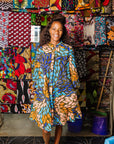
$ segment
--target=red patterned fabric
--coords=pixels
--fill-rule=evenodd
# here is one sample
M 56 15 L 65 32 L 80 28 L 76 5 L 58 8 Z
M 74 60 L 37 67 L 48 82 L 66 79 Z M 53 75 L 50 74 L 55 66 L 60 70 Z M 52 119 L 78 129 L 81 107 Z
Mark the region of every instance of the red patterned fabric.
M 34 0 L 34 2 L 35 8 L 42 7 L 49 7 L 49 0 Z
M 14 46 L 25 47 L 29 47 L 30 43 L 31 29 L 31 14 L 27 13 L 21 13 L 13 12 L 9 12 L 9 34 L 8 41 L 8 45 Z

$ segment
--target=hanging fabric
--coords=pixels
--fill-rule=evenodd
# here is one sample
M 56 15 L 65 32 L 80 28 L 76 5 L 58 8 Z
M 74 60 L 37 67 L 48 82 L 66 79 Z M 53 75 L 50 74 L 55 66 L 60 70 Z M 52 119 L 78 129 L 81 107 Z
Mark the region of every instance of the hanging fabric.
M 75 0 L 62 0 L 62 10 L 75 10 Z
M 27 13 L 19 12 L 9 12 L 9 23 L 8 38 L 8 45 L 14 46 L 25 47 L 29 47 L 30 43 L 31 29 L 31 14 Z
M 102 2 L 101 9 L 101 14 L 111 14 L 112 10 L 112 0 L 105 0 Z
M 13 80 L 9 79 L 0 79 L 0 86 L 1 90 L 0 95 L 0 102 L 4 104 L 15 104 L 17 101 L 17 82 Z
M 0 12 L 0 47 L 3 47 L 4 48 L 8 46 L 8 29 L 9 19 L 8 21 L 9 12 L 1 11 Z
M 114 17 L 106 17 L 106 27 L 107 41 L 107 45 L 112 46 L 114 46 Z
M 13 48 L 5 48 L 7 49 L 0 48 L 0 78 L 14 78 L 15 75 L 14 70 L 14 52 Z
M 101 45 L 107 44 L 106 43 L 106 24 L 105 17 L 100 16 L 96 16 L 98 17 L 95 17 L 95 44 L 96 46 Z
M 39 14 L 31 13 L 31 25 L 37 25 L 38 26 L 39 25 L 40 27 L 41 23 L 41 16 Z
M 30 8 L 34 8 L 34 6 L 33 1 L 35 0 L 13 0 L 13 8 L 20 9 Z
M 54 11 L 53 10 L 55 11 L 56 10 L 61 10 L 61 8 L 62 0 L 50 0 L 50 10 Z
M 35 9 L 36 8 L 44 7 L 42 8 L 46 7 L 49 7 L 49 0 L 34 0 Z
M 0 9 L 3 10 L 9 10 L 13 8 L 13 0 L 0 0 Z
M 31 51 L 30 47 L 28 48 L 19 48 L 15 47 L 15 79 L 20 80 L 21 79 L 25 80 L 26 79 L 31 79 L 31 55 L 30 51 Z

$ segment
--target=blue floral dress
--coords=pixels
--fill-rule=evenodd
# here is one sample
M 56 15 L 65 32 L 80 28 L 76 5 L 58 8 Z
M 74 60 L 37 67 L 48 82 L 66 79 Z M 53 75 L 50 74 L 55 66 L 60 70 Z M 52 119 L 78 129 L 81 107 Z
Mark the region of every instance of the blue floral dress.
M 36 122 L 38 126 L 42 129 L 44 129 L 47 131 L 51 131 L 52 127 L 56 125 L 64 125 L 68 121 L 75 121 L 76 118 L 81 118 L 82 116 L 76 93 L 76 88 L 79 88 L 80 84 L 79 81 L 73 53 L 72 47 L 62 42 L 61 42 L 56 45 L 56 47 L 50 43 L 41 47 L 37 49 L 36 56 L 36 58 L 33 70 L 33 85 L 34 91 L 33 89 L 34 95 L 34 100 L 31 108 L 30 119 Z

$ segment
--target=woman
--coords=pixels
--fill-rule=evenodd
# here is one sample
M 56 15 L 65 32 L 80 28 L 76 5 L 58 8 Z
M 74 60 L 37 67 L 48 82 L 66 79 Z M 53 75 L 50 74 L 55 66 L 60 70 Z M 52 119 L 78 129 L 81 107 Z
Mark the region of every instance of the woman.
M 33 80 L 34 82 L 33 87 L 36 87 L 35 88 L 34 92 L 35 96 L 32 108 L 31 110 L 30 119 L 36 121 L 37 125 L 41 128 L 43 133 L 43 137 L 45 144 L 49 144 L 50 135 L 50 131 L 51 131 L 53 126 L 56 126 L 55 135 L 55 143 L 53 144 L 59 144 L 60 139 L 62 132 L 62 126 L 63 124 L 64 126 L 67 121 L 75 121 L 75 118 L 81 118 L 81 113 L 77 98 L 76 92 L 76 88 L 79 88 L 79 81 L 74 58 L 72 47 L 67 44 L 68 42 L 67 32 L 65 26 L 65 17 L 60 14 L 56 15 L 43 31 L 42 31 L 40 39 L 40 46 L 37 50 L 36 55 L 36 60 L 34 69 Z

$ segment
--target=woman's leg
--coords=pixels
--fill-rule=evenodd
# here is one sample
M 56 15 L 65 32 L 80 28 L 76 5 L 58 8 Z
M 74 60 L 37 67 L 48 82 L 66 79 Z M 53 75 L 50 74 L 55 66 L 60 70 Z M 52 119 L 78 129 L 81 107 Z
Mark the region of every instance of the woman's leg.
M 53 144 L 59 144 L 60 138 L 62 134 L 62 126 L 60 125 L 56 125 L 55 136 L 55 143 Z
M 42 130 L 42 134 L 45 144 L 49 144 L 50 138 L 50 134 L 51 136 L 50 132 L 46 131 L 47 130 Z

